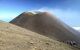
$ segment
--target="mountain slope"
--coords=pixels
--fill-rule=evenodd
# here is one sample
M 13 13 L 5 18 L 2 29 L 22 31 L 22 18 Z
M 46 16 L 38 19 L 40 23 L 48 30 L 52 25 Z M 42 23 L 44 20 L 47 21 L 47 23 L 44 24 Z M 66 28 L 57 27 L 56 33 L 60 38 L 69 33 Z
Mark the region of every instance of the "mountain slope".
M 53 39 L 55 37 L 57 40 L 66 42 L 69 41 L 75 41 L 78 45 L 79 43 L 79 48 L 80 46 L 80 35 L 79 37 L 80 33 L 79 32 L 73 29 L 66 24 L 61 21 L 54 16 L 50 14 L 47 12 L 39 12 L 35 14 L 30 13 L 32 12 L 26 13 L 25 12 L 21 14 L 10 22 L 11 23 L 13 23 L 14 24 L 22 27 L 30 30 L 34 32 L 36 32 L 42 35 L 44 35 Z
M 31 31 L 27 30 L 23 28 L 21 28 L 17 26 L 7 23 L 3 22 L 0 22 L 0 50 L 78 50 L 80 49 L 74 48 L 72 47 L 62 43 L 55 40 L 53 40 L 49 38 L 44 36 Z

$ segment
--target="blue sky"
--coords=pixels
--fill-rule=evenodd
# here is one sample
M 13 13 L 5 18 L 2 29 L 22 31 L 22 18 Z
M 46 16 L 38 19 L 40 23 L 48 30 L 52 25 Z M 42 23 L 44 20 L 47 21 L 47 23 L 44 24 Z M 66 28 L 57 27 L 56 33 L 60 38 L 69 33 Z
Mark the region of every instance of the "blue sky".
M 62 21 L 69 25 L 73 27 L 79 27 L 80 25 L 80 0 L 0 0 L 0 20 L 2 20 L 8 22 L 17 16 L 21 13 L 25 11 L 30 11 L 37 10 L 44 11 L 48 11 L 60 18 Z

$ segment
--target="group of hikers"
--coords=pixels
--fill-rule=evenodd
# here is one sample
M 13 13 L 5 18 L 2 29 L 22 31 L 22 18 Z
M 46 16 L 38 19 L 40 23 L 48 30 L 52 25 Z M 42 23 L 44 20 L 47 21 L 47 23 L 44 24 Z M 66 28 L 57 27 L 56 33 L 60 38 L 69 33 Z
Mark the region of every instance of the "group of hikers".
M 78 42 L 69 40 L 64 43 L 66 43 L 72 46 L 76 46 L 78 44 L 76 43 Z

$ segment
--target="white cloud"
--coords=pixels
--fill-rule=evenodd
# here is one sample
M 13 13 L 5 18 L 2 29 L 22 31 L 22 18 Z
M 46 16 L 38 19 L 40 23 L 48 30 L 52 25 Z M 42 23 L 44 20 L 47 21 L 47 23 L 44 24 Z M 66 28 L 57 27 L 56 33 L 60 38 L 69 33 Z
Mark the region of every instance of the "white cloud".
M 38 9 L 38 11 L 45 12 L 43 11 L 49 12 L 53 14 L 58 15 L 63 17 L 67 17 L 72 18 L 76 16 L 80 15 L 79 12 L 71 10 L 72 9 L 64 9 L 52 8 L 54 9 L 48 8 L 40 8 L 42 9 Z
M 49 12 L 55 15 L 63 18 L 63 17 L 66 18 L 75 18 L 75 17 L 80 15 L 79 12 L 69 9 L 64 9 L 52 8 L 54 9 L 50 8 L 48 8 L 44 7 L 39 9 L 35 10 L 37 9 L 28 11 L 30 12 L 34 12 L 38 11 L 45 12 Z
M 80 31 L 80 27 L 73 27 L 73 29 L 78 30 Z
M 37 11 L 46 12 L 44 11 L 49 12 L 52 14 L 53 14 L 59 18 L 67 24 L 71 26 L 79 26 L 80 24 L 78 24 L 78 21 L 80 21 L 79 19 L 80 17 L 79 18 L 80 14 L 79 15 L 80 12 L 78 11 L 77 11 L 69 9 L 64 9 L 52 8 L 54 9 L 50 8 L 39 8 L 41 9 L 33 10 L 31 11 Z

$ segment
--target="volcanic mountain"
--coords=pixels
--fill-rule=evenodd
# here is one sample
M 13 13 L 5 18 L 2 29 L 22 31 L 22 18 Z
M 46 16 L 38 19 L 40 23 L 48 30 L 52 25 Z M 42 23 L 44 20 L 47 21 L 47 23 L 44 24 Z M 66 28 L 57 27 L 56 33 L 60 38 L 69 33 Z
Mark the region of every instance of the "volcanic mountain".
M 80 50 L 76 48 L 74 48 L 68 45 L 55 40 L 51 39 L 50 38 L 39 34 L 26 29 L 20 27 L 9 23 L 4 22 L 0 22 L 0 50 Z
M 79 37 L 80 39 L 80 36 L 78 36 L 80 33 L 73 29 L 71 27 L 64 23 L 56 17 L 47 12 L 38 12 L 35 14 L 34 14 L 30 12 L 25 13 L 27 12 L 25 12 L 21 14 L 10 22 L 11 23 L 13 23 L 14 24 L 22 27 L 30 30 L 34 32 L 36 32 L 43 35 L 50 37 L 50 38 L 54 38 L 54 37 L 58 39 L 58 40 L 65 41 L 72 40 L 73 41 L 80 42 Z
M 11 23 L 19 26 L 25 28 L 29 30 L 37 33 L 48 37 L 54 39 L 54 38 L 58 40 L 59 41 L 65 42 L 70 41 L 75 41 L 79 47 L 80 45 L 80 35 L 79 37 L 80 33 L 69 26 L 63 22 L 55 16 L 47 12 L 38 12 L 35 14 L 34 14 L 30 12 L 25 13 L 27 12 L 25 12 L 21 14 L 10 22 Z

